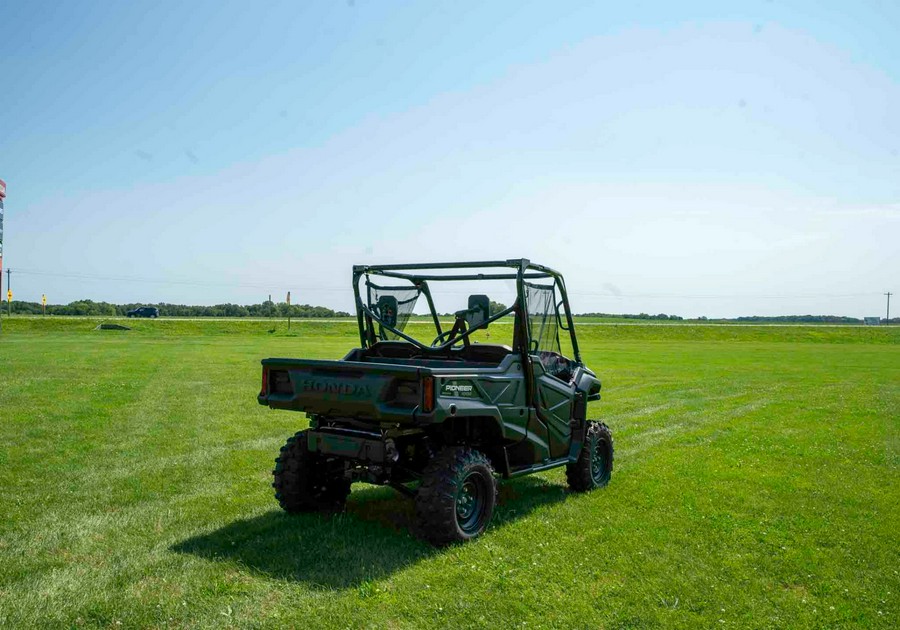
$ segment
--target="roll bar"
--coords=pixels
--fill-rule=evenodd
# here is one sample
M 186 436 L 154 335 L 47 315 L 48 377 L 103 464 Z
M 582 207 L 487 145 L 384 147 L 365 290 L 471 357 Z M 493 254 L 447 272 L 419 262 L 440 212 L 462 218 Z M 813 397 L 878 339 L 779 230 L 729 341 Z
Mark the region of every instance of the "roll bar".
M 484 261 L 372 265 L 353 265 L 353 286 L 356 303 L 360 342 L 364 348 L 374 341 L 373 321 L 401 338 L 424 350 L 437 351 L 446 349 L 471 333 L 508 314 L 518 310 L 520 315 L 515 323 L 520 327 L 518 336 L 528 348 L 527 306 L 524 290 L 524 280 L 552 279 L 560 292 L 576 362 L 582 364 L 564 280 L 561 274 L 549 267 L 533 263 L 528 258 L 494 261 Z M 409 281 L 415 288 L 425 294 L 438 335 L 442 332 L 427 281 L 432 281 L 516 280 L 517 299 L 515 304 L 465 332 L 460 336 L 439 346 L 427 346 L 392 326 L 385 324 L 363 301 L 360 293 L 359 282 L 362 276 L 376 275 Z M 457 271 L 472 269 L 509 269 L 509 272 L 433 274 L 437 270 Z

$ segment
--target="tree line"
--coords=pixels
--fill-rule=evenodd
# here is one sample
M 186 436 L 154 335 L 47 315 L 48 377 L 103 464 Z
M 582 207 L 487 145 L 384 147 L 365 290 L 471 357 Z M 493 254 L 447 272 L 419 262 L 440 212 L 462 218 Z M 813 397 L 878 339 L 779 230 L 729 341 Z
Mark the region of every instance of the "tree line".
M 349 317 L 350 313 L 343 311 L 336 311 L 327 307 L 304 304 L 289 304 L 266 301 L 258 304 L 244 305 L 227 303 L 208 306 L 161 303 L 153 304 L 114 304 L 102 301 L 98 302 L 86 299 L 76 301 L 63 305 L 47 305 L 46 314 L 57 316 L 126 316 L 128 311 L 145 306 L 158 307 L 160 316 L 181 317 L 262 317 L 285 318 L 289 316 L 296 318 L 316 318 Z M 13 300 L 9 305 L 13 314 L 27 314 L 40 315 L 42 311 L 41 303 Z
M 662 313 L 654 315 L 645 313 L 633 314 L 614 314 L 594 312 L 580 313 L 576 314 L 577 317 L 609 318 L 626 319 L 650 320 L 669 321 L 680 321 L 684 319 L 680 316 Z
M 162 303 L 154 304 L 118 304 L 84 299 L 61 305 L 47 305 L 46 314 L 57 316 L 125 316 L 128 311 L 145 306 L 151 306 L 159 309 L 160 316 L 179 317 L 249 317 L 296 318 L 328 318 L 351 317 L 351 313 L 314 305 L 277 303 L 270 301 L 248 305 L 226 303 L 209 306 Z M 700 321 L 755 323 L 790 323 L 863 324 L 863 319 L 845 316 L 825 315 L 786 315 L 782 316 L 744 316 L 733 318 L 709 318 L 702 316 L 696 319 Z M 662 313 L 654 315 L 645 313 L 633 314 L 617 314 L 589 312 L 576 314 L 577 317 L 607 318 L 662 321 L 682 321 L 684 317 Z M 2 308 L 4 314 L 9 306 L 13 314 L 41 315 L 41 303 L 14 300 Z M 491 301 L 491 316 L 506 309 L 504 304 Z M 889 321 L 882 318 L 881 323 L 900 324 L 900 318 L 893 318 Z
M 819 323 L 842 324 L 860 324 L 865 323 L 863 319 L 845 316 L 823 315 L 789 315 L 787 316 L 745 316 L 739 317 L 727 321 L 733 321 L 753 323 Z M 890 322 L 895 322 L 896 318 L 892 318 Z M 881 318 L 881 323 L 885 322 L 884 318 Z

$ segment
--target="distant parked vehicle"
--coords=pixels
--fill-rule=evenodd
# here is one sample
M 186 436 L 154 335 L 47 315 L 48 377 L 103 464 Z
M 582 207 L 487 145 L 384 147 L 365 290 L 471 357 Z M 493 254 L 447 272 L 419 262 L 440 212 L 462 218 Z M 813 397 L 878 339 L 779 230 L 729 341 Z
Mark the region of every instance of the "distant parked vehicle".
M 140 307 L 126 312 L 126 316 L 130 318 L 135 317 L 157 318 L 159 315 L 159 309 L 155 307 Z

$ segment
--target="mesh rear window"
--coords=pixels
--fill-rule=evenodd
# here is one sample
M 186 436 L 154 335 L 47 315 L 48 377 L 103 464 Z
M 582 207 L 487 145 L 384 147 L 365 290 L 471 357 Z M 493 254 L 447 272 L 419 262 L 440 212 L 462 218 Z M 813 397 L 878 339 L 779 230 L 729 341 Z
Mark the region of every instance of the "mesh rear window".
M 386 314 L 379 312 L 379 301 L 382 296 L 393 296 L 397 301 L 396 325 L 393 327 L 402 332 L 413 312 L 421 291 L 414 286 L 400 287 L 382 287 L 368 282 L 370 294 L 369 308 L 380 317 L 384 317 Z M 379 324 L 379 337 L 383 340 L 398 340 L 399 336 Z
M 534 345 L 535 341 L 537 345 L 536 350 L 541 353 L 550 352 L 561 354 L 559 343 L 557 322 L 554 298 L 554 287 L 525 283 L 526 303 L 532 346 L 531 350 L 535 350 Z

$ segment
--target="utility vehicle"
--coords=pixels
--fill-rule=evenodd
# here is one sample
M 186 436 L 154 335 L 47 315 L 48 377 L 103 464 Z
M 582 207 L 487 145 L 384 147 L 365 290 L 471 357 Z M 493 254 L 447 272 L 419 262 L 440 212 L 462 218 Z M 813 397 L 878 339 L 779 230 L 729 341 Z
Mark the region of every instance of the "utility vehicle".
M 305 411 L 310 425 L 287 440 L 275 462 L 273 487 L 280 506 L 288 512 L 342 509 L 353 482 L 387 485 L 415 500 L 416 534 L 436 546 L 477 538 L 489 524 L 497 501 L 497 476 L 505 479 L 565 466 L 569 488 L 585 492 L 608 484 L 613 467 L 613 440 L 607 425 L 587 419 L 587 402 L 600 399 L 600 381 L 581 359 L 563 277 L 556 271 L 523 258 L 503 261 L 353 266 L 353 278 L 360 346 L 336 361 L 283 358 L 263 359 L 259 403 L 277 409 Z M 511 306 L 493 303 L 485 293 L 474 293 L 449 322 L 438 314 L 432 289 L 449 282 L 464 287 L 493 282 L 515 295 Z M 413 310 L 421 300 L 428 315 L 416 315 Z

